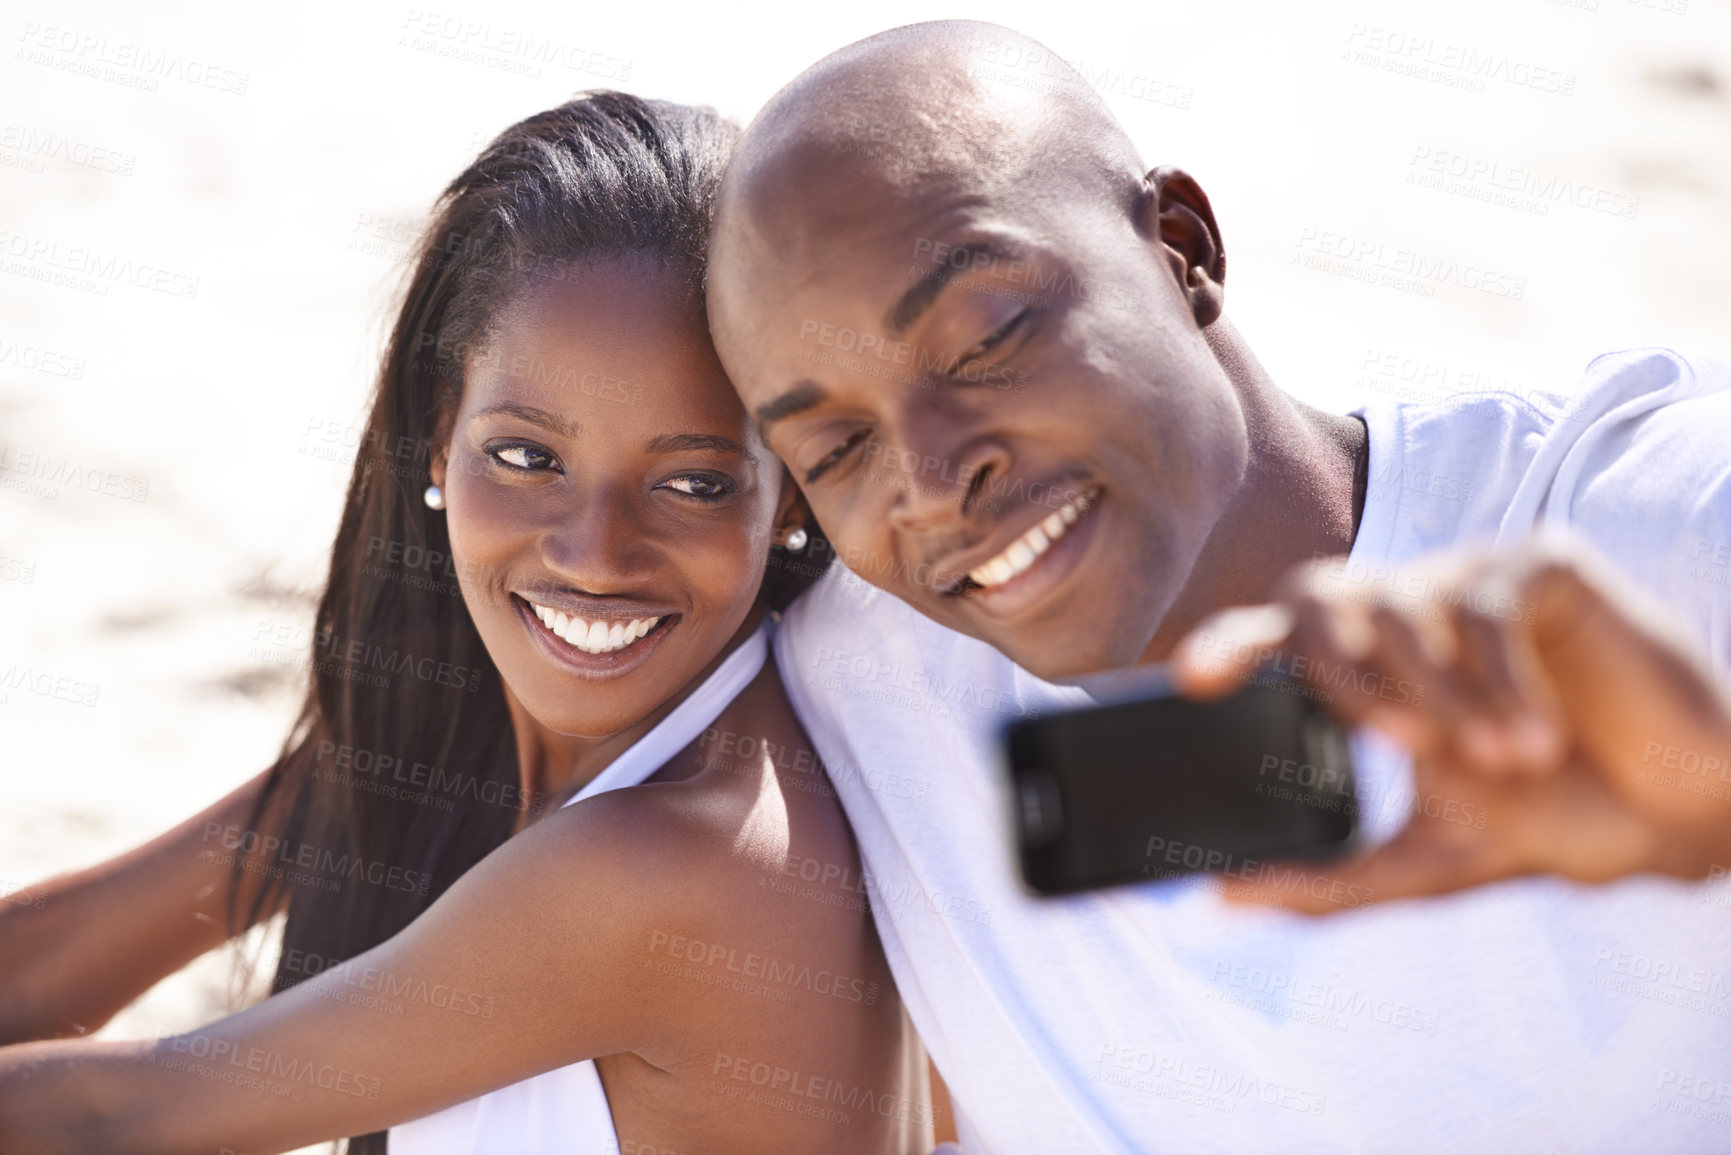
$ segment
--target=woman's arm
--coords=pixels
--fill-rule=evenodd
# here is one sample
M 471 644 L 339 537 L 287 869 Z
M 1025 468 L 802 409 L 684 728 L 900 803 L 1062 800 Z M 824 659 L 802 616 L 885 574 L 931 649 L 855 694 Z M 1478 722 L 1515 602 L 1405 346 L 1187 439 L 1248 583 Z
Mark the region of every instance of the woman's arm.
M 228 939 L 227 917 L 240 831 L 252 814 L 267 775 L 261 774 L 202 812 L 138 848 L 90 868 L 49 879 L 0 906 L 0 1012 L 0 1044 L 85 1034 L 93 1031 L 161 979 Z
M 700 934 L 715 927 L 727 897 L 679 866 L 685 853 L 677 828 L 645 820 L 621 791 L 550 817 L 501 847 L 462 878 L 411 926 L 379 947 L 246 1011 L 189 1034 L 147 1043 L 50 1042 L 0 1049 L 0 1148 L 9 1154 L 114 1151 L 130 1155 L 230 1148 L 259 1154 L 382 1129 L 572 1061 L 633 1050 L 700 1027 L 715 1005 L 699 984 L 679 982 L 643 965 L 641 946 L 655 931 Z M 343 885 L 369 885 L 358 873 Z

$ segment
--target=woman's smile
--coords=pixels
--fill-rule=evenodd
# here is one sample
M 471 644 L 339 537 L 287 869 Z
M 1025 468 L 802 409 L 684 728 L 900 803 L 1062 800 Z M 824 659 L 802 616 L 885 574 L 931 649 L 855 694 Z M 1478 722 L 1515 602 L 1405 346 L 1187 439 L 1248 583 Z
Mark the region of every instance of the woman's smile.
M 612 616 L 572 614 L 513 594 L 512 600 L 526 630 L 531 633 L 538 648 L 562 669 L 588 679 L 611 679 L 625 676 L 645 663 L 680 622 L 682 614 L 637 612 Z

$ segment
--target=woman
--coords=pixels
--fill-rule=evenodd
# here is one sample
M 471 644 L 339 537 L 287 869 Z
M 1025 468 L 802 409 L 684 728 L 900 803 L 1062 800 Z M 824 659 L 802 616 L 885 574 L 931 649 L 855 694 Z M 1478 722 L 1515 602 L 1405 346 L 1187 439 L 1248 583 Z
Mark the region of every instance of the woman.
M 38 1042 L 0 1049 L 0 1151 L 276 1151 L 350 1134 L 352 1151 L 422 1152 L 887 1151 L 930 1148 L 932 1129 L 922 1059 L 873 934 L 850 832 L 765 656 L 766 618 L 818 569 L 795 489 L 739 404 L 707 340 L 701 282 L 710 199 L 735 131 L 708 112 L 602 91 L 533 117 L 502 134 L 446 191 L 419 255 L 388 349 L 316 620 L 315 677 L 282 759 L 263 776 L 186 824 L 115 862 L 53 882 L 0 914 L 1 1026 L 8 1041 L 84 1032 L 188 959 L 280 910 L 288 912 L 273 998 L 197 1032 L 148 1043 Z

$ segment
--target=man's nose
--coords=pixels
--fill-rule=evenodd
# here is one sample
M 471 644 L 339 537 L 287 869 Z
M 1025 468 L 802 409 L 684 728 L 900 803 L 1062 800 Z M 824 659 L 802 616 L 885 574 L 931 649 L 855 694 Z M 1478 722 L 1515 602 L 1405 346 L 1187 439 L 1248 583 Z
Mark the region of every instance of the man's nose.
M 899 532 L 918 533 L 951 530 L 976 517 L 981 507 L 980 495 L 996 480 L 1000 482 L 1008 474 L 1012 460 L 1009 451 L 997 438 L 978 438 L 966 444 L 961 450 L 945 455 L 920 453 L 915 477 L 900 485 L 889 514 L 891 526 Z

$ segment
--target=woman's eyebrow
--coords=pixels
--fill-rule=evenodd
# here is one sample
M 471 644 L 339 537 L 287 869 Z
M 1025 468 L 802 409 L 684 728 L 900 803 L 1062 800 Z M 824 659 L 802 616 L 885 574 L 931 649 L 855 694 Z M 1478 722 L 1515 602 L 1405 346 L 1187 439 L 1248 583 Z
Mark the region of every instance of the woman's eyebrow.
M 578 436 L 580 429 L 576 423 L 568 422 L 546 410 L 514 403 L 502 402 L 477 411 L 474 415 L 475 419 L 494 414 L 509 415 L 564 437 L 574 439 Z
M 709 450 L 746 456 L 746 449 L 740 442 L 721 435 L 692 433 L 664 434 L 651 439 L 646 449 L 652 453 L 669 453 L 696 450 Z

